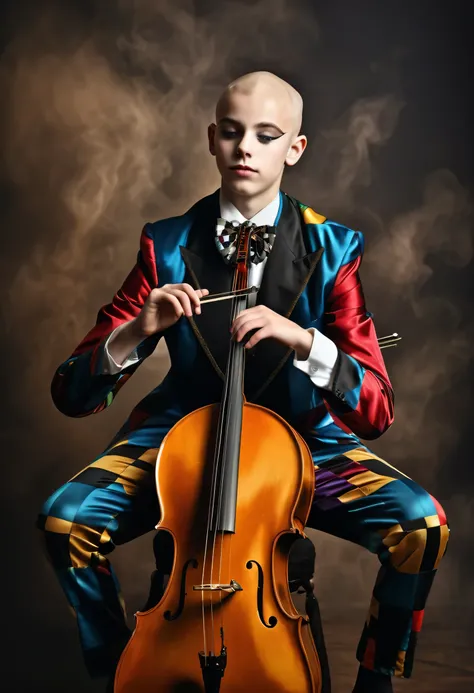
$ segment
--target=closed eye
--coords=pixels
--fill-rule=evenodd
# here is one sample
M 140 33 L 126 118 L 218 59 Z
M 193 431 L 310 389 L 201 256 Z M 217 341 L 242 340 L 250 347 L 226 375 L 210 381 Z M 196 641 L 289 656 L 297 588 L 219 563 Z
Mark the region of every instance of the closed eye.
M 226 139 L 232 139 L 240 135 L 239 131 L 225 130 L 221 130 L 221 136 Z M 282 135 L 276 137 L 268 135 L 258 134 L 257 139 L 261 142 L 266 144 L 278 138 Z

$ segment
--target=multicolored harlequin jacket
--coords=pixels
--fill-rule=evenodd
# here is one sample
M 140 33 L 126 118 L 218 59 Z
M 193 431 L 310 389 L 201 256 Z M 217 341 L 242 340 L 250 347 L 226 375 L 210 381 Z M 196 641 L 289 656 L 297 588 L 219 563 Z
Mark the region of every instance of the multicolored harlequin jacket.
M 281 191 L 275 243 L 266 264 L 257 302 L 294 321 L 303 328 L 315 327 L 333 340 L 339 349 L 331 391 L 316 387 L 308 376 L 293 365 L 293 351 L 271 339 L 262 340 L 246 353 L 244 392 L 247 400 L 270 408 L 285 418 L 307 441 L 316 463 L 361 444 L 360 438 L 368 440 L 379 437 L 393 422 L 393 392 L 378 343 L 371 314 L 367 311 L 358 272 L 363 253 L 363 235 L 325 218 Z M 197 408 L 220 400 L 229 347 L 230 301 L 218 301 L 203 306 L 202 313 L 191 318 L 182 317 L 174 326 L 142 341 L 137 350 L 140 361 L 113 375 L 103 373 L 102 366 L 105 340 L 117 326 L 137 316 L 151 290 L 165 284 L 187 282 L 195 288 L 207 288 L 211 294 L 231 290 L 233 269 L 222 260 L 214 241 L 216 220 L 220 216 L 219 195 L 218 191 L 198 201 L 183 215 L 148 224 L 143 228 L 136 264 L 111 302 L 100 309 L 96 324 L 65 362 L 57 370 L 52 381 L 52 397 L 57 408 L 67 416 L 79 417 L 99 412 L 111 404 L 120 389 L 140 365 L 154 350 L 160 338 L 164 336 L 172 364 L 165 378 L 138 404 L 111 443 L 124 439 L 132 444 L 158 447 L 166 433 L 180 418 Z

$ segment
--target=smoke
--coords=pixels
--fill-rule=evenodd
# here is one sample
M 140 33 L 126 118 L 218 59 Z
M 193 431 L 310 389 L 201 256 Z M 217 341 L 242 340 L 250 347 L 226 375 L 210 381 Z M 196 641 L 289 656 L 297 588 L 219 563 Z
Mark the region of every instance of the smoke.
M 371 159 L 372 149 L 387 144 L 394 131 L 404 102 L 393 93 L 383 96 L 357 99 L 332 127 L 322 131 L 318 147 L 323 153 L 316 170 L 317 197 L 319 205 L 328 208 L 332 207 L 350 209 L 358 188 L 370 186 L 373 166 Z
M 427 420 L 428 409 L 436 397 L 450 396 L 450 390 L 457 376 L 466 373 L 472 360 L 472 328 L 465 323 L 464 307 L 453 286 L 442 282 L 436 288 L 432 281 L 447 268 L 453 267 L 461 271 L 472 262 L 472 235 L 473 205 L 469 194 L 451 171 L 439 170 L 430 174 L 424 183 L 421 203 L 417 208 L 396 216 L 368 250 L 366 259 L 373 281 L 384 287 L 385 300 L 389 305 L 408 308 L 417 327 L 415 348 L 399 348 L 393 367 L 393 376 L 397 383 L 397 427 L 391 442 L 410 441 L 410 454 L 431 460 L 432 483 L 437 467 L 443 462 L 443 456 L 455 442 L 458 432 L 459 420 L 445 416 L 440 430 L 437 417 Z
M 380 268 L 385 266 L 385 258 L 390 257 L 390 275 L 387 290 L 397 287 L 403 294 L 411 300 L 417 318 L 423 311 L 423 300 L 418 296 L 420 289 L 433 274 L 433 268 L 429 263 L 429 258 L 439 254 L 445 263 L 458 268 L 466 267 L 472 260 L 472 221 L 473 205 L 469 192 L 462 186 L 454 174 L 448 170 L 438 170 L 429 175 L 424 184 L 422 204 L 417 208 L 399 215 L 391 222 L 385 234 L 377 239 L 366 259 L 371 265 L 371 271 L 380 275 Z
M 90 37 L 71 53 L 66 42 L 58 46 L 56 55 L 42 55 L 42 34 L 52 30 L 50 22 L 44 20 L 38 30 L 39 36 L 28 52 L 9 50 L 13 65 L 9 75 L 11 117 L 7 134 L 6 161 L 10 176 L 33 204 L 43 223 L 48 219 L 49 227 L 39 238 L 32 236 L 26 259 L 11 283 L 12 320 L 26 321 L 43 306 L 54 306 L 54 311 L 36 327 L 44 345 L 43 358 L 47 359 L 54 343 L 65 339 L 71 347 L 80 340 L 90 324 L 91 297 L 97 306 L 97 288 L 101 285 L 103 298 L 107 300 L 125 274 L 137 250 L 139 234 L 144 221 L 157 216 L 173 198 L 170 186 L 172 178 L 191 181 L 189 199 L 217 182 L 209 161 L 203 157 L 204 138 L 200 137 L 185 165 L 184 151 L 188 148 L 189 134 L 186 130 L 186 114 L 193 113 L 192 122 L 197 131 L 204 132 L 206 114 L 198 99 L 200 84 L 190 76 L 183 82 L 178 81 L 165 92 L 141 76 L 133 78 L 120 74 L 107 56 L 100 53 L 100 37 Z M 198 178 L 190 173 L 198 158 L 205 159 Z M 36 374 L 52 364 L 35 363 Z M 41 199 L 34 191 L 40 185 Z

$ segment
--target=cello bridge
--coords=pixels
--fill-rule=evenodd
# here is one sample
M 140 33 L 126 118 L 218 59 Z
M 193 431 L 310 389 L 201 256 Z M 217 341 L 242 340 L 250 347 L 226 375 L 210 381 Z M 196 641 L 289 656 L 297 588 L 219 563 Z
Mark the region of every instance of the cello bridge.
M 211 584 L 193 585 L 193 590 L 198 591 L 222 591 L 226 592 L 233 593 L 237 591 L 242 591 L 243 589 L 240 584 L 235 581 L 231 579 L 230 584 Z

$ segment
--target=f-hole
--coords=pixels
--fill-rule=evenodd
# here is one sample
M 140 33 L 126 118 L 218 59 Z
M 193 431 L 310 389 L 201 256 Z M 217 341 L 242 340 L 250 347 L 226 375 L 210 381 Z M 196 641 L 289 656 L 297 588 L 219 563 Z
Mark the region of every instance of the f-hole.
M 264 580 L 264 576 L 262 568 L 257 561 L 249 560 L 246 565 L 247 569 L 251 569 L 255 565 L 258 571 L 257 601 L 257 607 L 260 619 L 263 625 L 268 628 L 273 628 L 279 622 L 275 616 L 270 616 L 268 623 L 265 620 L 263 613 L 263 598 Z
M 177 619 L 181 614 L 183 610 L 185 601 L 186 594 L 185 590 L 186 584 L 186 577 L 187 571 L 189 566 L 196 569 L 198 566 L 197 560 L 192 558 L 187 561 L 183 567 L 181 579 L 180 596 L 179 602 L 177 610 L 173 614 L 169 609 L 164 613 L 164 617 L 167 621 L 171 621 Z

